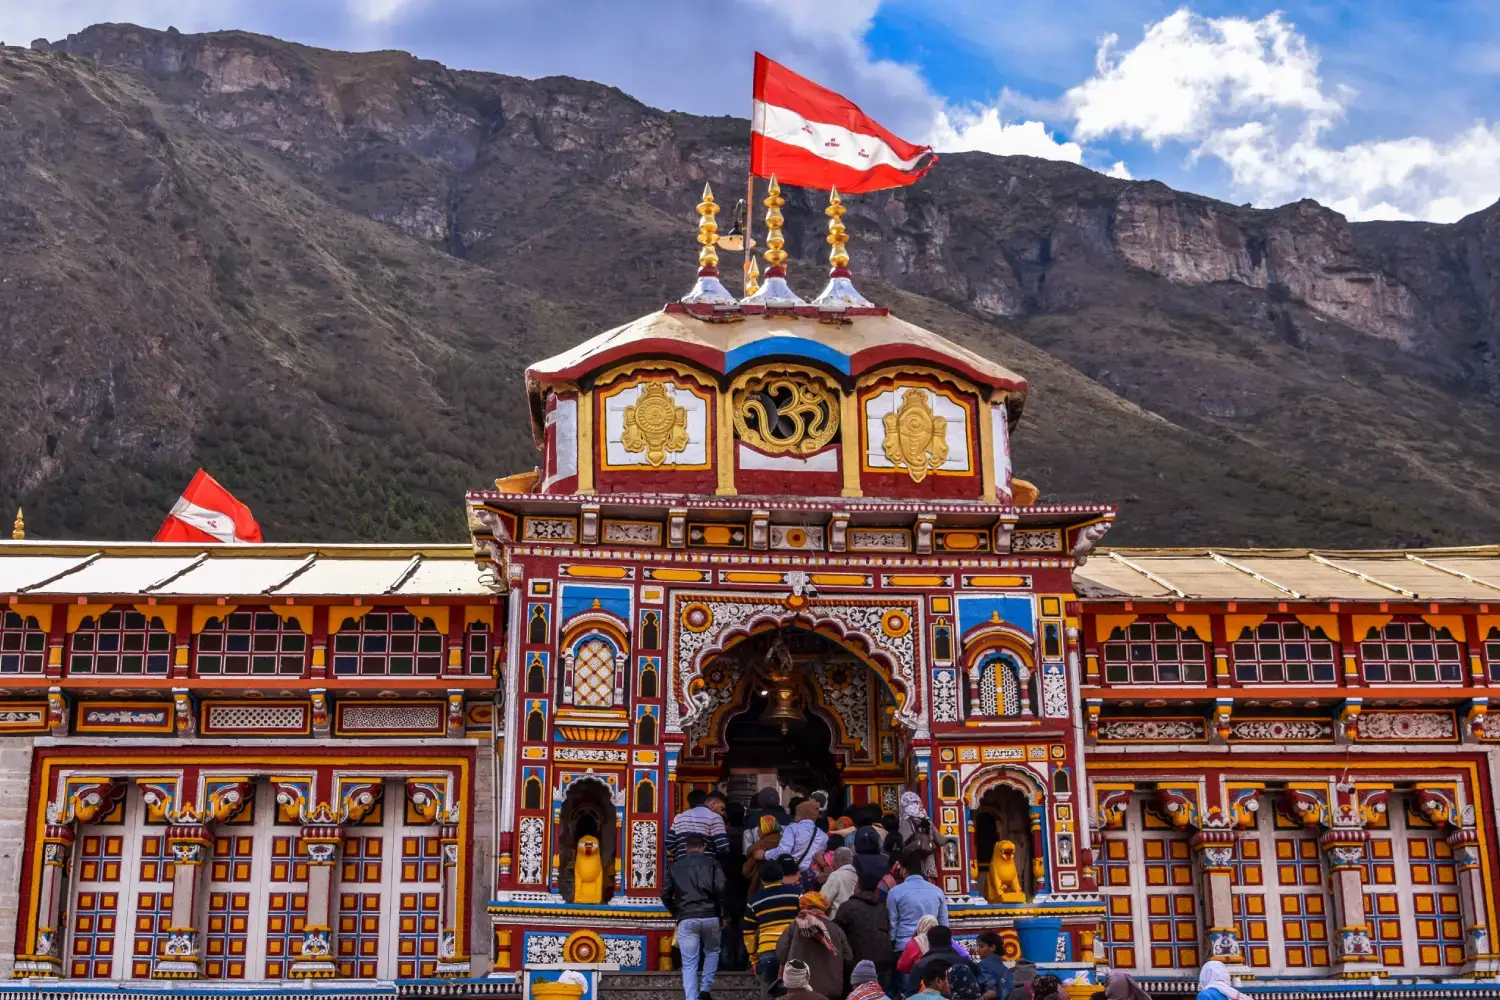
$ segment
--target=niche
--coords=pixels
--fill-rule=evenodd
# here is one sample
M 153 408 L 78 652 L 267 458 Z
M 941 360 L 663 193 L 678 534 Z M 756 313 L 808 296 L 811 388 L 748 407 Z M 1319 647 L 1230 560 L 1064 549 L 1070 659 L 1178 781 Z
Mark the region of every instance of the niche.
M 997 844 L 1007 840 L 1015 845 L 1015 862 L 1023 889 L 1029 899 L 1035 895 L 1035 882 L 1032 869 L 1032 840 L 1030 822 L 1030 805 L 1025 793 L 1001 784 L 986 791 L 973 813 L 975 859 L 979 862 L 981 889 L 986 883 L 989 869 Z
M 585 902 L 607 903 L 613 895 L 616 852 L 616 830 L 615 811 L 608 786 L 599 780 L 577 779 L 570 786 L 559 813 L 559 891 L 569 903 L 578 903 L 582 889 Z M 593 838 L 597 843 L 597 855 L 579 856 L 579 842 L 585 838 Z M 588 888 L 598 883 L 598 899 L 591 899 Z

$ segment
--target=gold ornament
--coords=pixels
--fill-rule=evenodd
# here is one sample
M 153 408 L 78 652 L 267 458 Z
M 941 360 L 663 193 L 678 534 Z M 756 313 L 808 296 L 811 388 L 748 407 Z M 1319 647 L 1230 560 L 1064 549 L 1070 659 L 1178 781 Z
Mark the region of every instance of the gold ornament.
M 754 257 L 751 256 L 745 269 L 745 276 L 744 293 L 746 297 L 756 294 L 759 290 L 759 283 L 760 273 L 758 263 Z
M 842 217 L 848 210 L 843 206 L 836 188 L 830 188 L 829 204 L 823 213 L 830 217 L 826 242 L 832 246 L 829 258 L 831 266 L 835 272 L 847 270 L 850 258 L 846 250 L 848 238 L 845 226 L 842 222 Z
M 947 460 L 949 452 L 946 436 L 947 419 L 934 414 L 924 390 L 910 387 L 904 392 L 899 410 L 884 416 L 886 436 L 883 444 L 884 454 L 895 466 L 906 468 L 913 481 L 920 484 L 930 472 L 938 468 Z
M 1008 840 L 1002 840 L 995 845 L 986 878 L 985 897 L 991 903 L 1025 902 L 1026 898 L 1021 882 L 1015 856 L 1016 848 L 1014 843 Z
M 767 210 L 765 220 L 767 228 L 766 251 L 763 256 L 769 266 L 767 273 L 768 278 L 774 274 L 784 276 L 785 272 L 784 263 L 788 255 L 783 249 L 785 241 L 782 234 L 783 216 L 780 209 L 786 202 L 781 196 L 779 184 L 774 175 L 770 178 L 767 197 L 762 201 Z
M 18 508 L 14 519 L 12 535 L 13 540 L 24 540 L 25 536 L 24 517 L 22 509 Z
M 624 428 L 620 443 L 628 453 L 645 451 L 646 461 L 653 466 L 662 466 L 668 452 L 679 452 L 685 449 L 688 443 L 686 408 L 675 405 L 663 382 L 648 382 L 643 384 L 637 401 L 624 410 Z
M 791 453 L 809 455 L 821 449 L 831 441 L 839 426 L 839 408 L 836 393 L 825 385 L 803 376 L 777 373 L 753 377 L 733 393 L 733 417 L 737 435 L 752 446 L 772 454 Z
M 711 187 L 706 183 L 702 196 L 702 200 L 696 208 L 700 218 L 697 240 L 702 246 L 699 258 L 700 268 L 710 269 L 716 274 L 719 261 L 716 250 L 717 246 L 717 226 L 715 218 L 720 209 L 715 202 Z

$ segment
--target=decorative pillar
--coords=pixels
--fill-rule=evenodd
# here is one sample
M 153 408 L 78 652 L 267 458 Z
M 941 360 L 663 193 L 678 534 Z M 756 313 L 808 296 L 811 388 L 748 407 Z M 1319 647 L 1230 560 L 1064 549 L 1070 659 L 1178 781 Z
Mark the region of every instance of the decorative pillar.
M 1204 923 L 1207 930 L 1209 956 L 1232 966 L 1244 964 L 1244 959 L 1233 915 L 1232 868 L 1236 835 L 1229 829 L 1202 829 L 1190 839 L 1189 846 L 1199 860 L 1200 894 L 1203 904 Z
M 459 827 L 455 824 L 445 824 L 440 827 L 440 841 L 442 861 L 442 926 L 439 947 L 439 960 L 436 971 L 436 976 L 450 978 L 468 977 L 470 970 L 470 959 L 466 948 L 460 950 L 459 939 L 463 917 L 459 888 Z
M 1033 675 L 1032 670 L 1023 663 L 1017 665 L 1017 679 L 1020 692 L 1021 708 L 1021 717 L 1030 718 L 1033 714 L 1031 706 L 1031 683 Z M 1003 664 L 997 664 L 997 669 L 1005 669 Z
M 172 904 L 168 939 L 153 966 L 151 979 L 197 979 L 202 977 L 198 901 L 204 863 L 211 852 L 213 842 L 205 824 L 188 818 L 167 828 L 166 836 L 174 862 Z
M 307 851 L 307 884 L 304 935 L 299 956 L 291 963 L 288 978 L 334 978 L 338 973 L 332 958 L 332 904 L 338 851 L 342 841 L 341 828 L 335 824 L 305 825 L 300 832 Z
M 1458 872 L 1458 883 L 1465 934 L 1465 963 L 1460 974 L 1466 976 L 1487 976 L 1500 972 L 1500 954 L 1496 953 L 1492 945 L 1491 929 L 1487 922 L 1487 910 L 1486 885 L 1481 867 L 1480 850 L 1477 829 L 1470 828 L 1456 831 L 1445 839 L 1452 849 Z
M 1031 838 L 1033 887 L 1036 898 L 1050 894 L 1050 882 L 1046 860 L 1045 840 L 1043 834 L 1043 821 L 1045 805 L 1038 804 L 1032 806 L 1028 812 Z
M 1383 971 L 1371 937 L 1364 908 L 1364 885 L 1365 855 L 1369 838 L 1368 832 L 1361 828 L 1338 826 L 1329 830 L 1320 837 L 1318 843 L 1328 861 L 1335 918 L 1337 922 L 1336 952 L 1339 978 L 1368 978 Z
M 31 954 L 17 956 L 14 973 L 17 978 L 42 977 L 59 977 L 62 971 L 61 942 L 66 938 L 58 924 L 62 918 L 66 876 L 70 866 L 71 847 L 74 841 L 74 831 L 69 825 L 48 825 L 44 828 L 42 844 L 43 866 L 38 894 L 37 925 Z

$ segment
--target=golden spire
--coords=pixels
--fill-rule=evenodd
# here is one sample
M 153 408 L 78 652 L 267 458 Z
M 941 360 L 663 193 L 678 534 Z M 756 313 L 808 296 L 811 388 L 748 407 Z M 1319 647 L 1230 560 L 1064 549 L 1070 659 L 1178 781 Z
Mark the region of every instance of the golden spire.
M 782 234 L 783 216 L 780 209 L 785 203 L 776 176 L 770 178 L 767 197 L 762 201 L 767 209 L 766 217 L 767 235 L 766 241 L 767 249 L 764 256 L 769 266 L 766 274 L 768 278 L 785 276 L 784 263 L 788 255 L 783 249 L 785 241 Z
M 18 507 L 13 524 L 12 540 L 25 540 L 25 533 L 24 518 L 22 509 Z
M 848 267 L 850 259 L 846 247 L 848 236 L 842 218 L 847 211 L 836 188 L 830 188 L 829 204 L 823 213 L 829 217 L 827 243 L 831 245 L 829 259 L 831 266 L 828 284 L 812 304 L 824 309 L 841 310 L 852 308 L 872 308 L 872 303 L 863 297 L 853 285 Z
M 708 273 L 708 269 L 712 269 L 712 273 L 717 273 L 718 260 L 717 249 L 717 224 L 714 218 L 721 208 L 715 203 L 710 184 L 705 183 L 701 201 L 696 208 L 700 218 L 697 240 L 703 246 L 699 256 L 700 274 Z
M 754 295 L 759 289 L 759 283 L 760 273 L 758 263 L 752 255 L 748 262 L 745 281 L 745 296 Z
M 823 212 L 830 218 L 826 242 L 831 245 L 829 260 L 832 267 L 832 274 L 837 275 L 841 273 L 846 276 L 849 258 L 846 248 L 848 236 L 841 217 L 848 211 L 842 204 L 836 187 L 830 189 L 829 205 Z

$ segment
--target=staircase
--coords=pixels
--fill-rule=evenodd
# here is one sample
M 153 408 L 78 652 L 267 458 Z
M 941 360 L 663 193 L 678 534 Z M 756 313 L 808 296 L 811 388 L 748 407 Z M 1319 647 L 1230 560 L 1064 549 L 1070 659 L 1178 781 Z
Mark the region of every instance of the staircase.
M 598 1000 L 684 1000 L 681 973 L 674 972 L 620 972 L 604 973 L 601 978 Z M 717 974 L 712 989 L 713 1000 L 762 1000 L 761 986 L 753 972 L 726 972 Z

